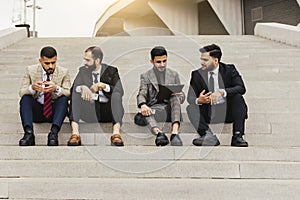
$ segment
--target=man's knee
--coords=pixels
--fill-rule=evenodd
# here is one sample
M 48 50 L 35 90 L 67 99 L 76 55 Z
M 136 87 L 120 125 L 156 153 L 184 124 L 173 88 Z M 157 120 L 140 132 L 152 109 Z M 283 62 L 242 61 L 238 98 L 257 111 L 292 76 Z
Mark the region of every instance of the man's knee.
M 32 101 L 33 100 L 34 100 L 33 96 L 31 95 L 25 94 L 27 95 L 23 95 L 21 98 L 20 103 L 21 104 Z
M 122 102 L 122 94 L 118 92 L 114 92 L 113 94 L 112 92 L 111 101 L 113 102 L 117 102 L 115 103 L 119 102 L 118 103 Z
M 239 113 L 244 113 L 246 120 L 248 117 L 248 113 L 247 115 L 248 109 L 248 108 L 244 98 L 241 94 L 238 94 L 234 95 L 234 96 L 230 98 L 230 104 L 232 109 L 237 110 L 233 107 L 237 108 Z
M 190 116 L 196 113 L 197 112 L 199 112 L 199 107 L 200 106 L 191 104 L 187 106 L 186 109 L 188 116 Z
M 244 98 L 241 94 L 237 94 L 235 95 L 230 98 L 233 103 L 234 104 L 241 103 L 245 104 L 245 102 Z
M 68 103 L 68 97 L 67 97 L 63 95 L 63 96 L 58 97 L 57 100 L 63 103 Z

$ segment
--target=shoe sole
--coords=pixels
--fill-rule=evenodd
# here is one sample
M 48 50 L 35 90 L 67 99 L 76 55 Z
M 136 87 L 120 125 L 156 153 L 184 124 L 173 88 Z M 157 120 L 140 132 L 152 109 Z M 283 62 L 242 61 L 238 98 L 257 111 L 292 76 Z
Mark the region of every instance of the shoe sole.
M 69 143 L 68 141 L 67 145 L 70 146 L 81 146 L 81 142 L 77 143 Z
M 19 142 L 19 146 L 35 146 L 35 142 L 28 144 L 20 144 Z
M 47 142 L 47 146 L 59 146 L 59 144 L 57 143 L 54 144 L 48 143 Z
M 171 146 L 183 146 L 182 142 L 181 144 L 176 144 L 175 142 L 175 144 L 171 142 Z
M 248 147 L 248 143 L 247 145 L 237 145 L 231 144 L 232 147 Z
M 193 145 L 198 146 L 219 146 L 220 144 L 220 143 L 218 140 L 215 144 L 209 143 L 205 143 L 205 142 L 201 144 L 195 144 L 193 141 Z
M 165 146 L 169 144 L 169 142 L 165 142 L 159 141 L 160 142 L 155 142 L 156 146 Z
M 125 145 L 122 143 L 111 143 L 111 146 L 115 146 L 120 147 Z

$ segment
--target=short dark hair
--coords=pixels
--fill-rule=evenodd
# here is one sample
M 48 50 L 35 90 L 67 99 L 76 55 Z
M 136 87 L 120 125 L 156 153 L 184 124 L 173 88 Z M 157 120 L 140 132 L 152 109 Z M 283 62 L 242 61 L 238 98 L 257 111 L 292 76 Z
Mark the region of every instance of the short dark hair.
M 203 47 L 198 50 L 202 53 L 210 52 L 209 53 L 210 56 L 218 59 L 218 63 L 219 62 L 221 61 L 222 53 L 221 49 L 218 45 L 214 44 L 210 44 L 212 45 L 208 45 Z
M 57 56 L 57 52 L 56 51 L 53 47 L 49 46 L 45 46 L 47 47 L 43 47 L 41 50 L 40 55 L 41 59 L 43 57 L 52 58 L 56 56 Z
M 92 50 L 97 46 L 92 46 L 88 47 L 85 51 L 85 53 L 88 52 L 92 52 Z
M 167 52 L 165 48 L 162 46 L 157 46 L 153 48 L 150 53 L 151 54 L 151 58 L 153 61 L 156 56 L 161 56 L 166 55 L 167 57 Z
M 95 46 L 92 50 L 92 55 L 93 59 L 95 59 L 99 58 L 101 63 L 102 60 L 103 58 L 103 53 L 101 49 L 102 48 L 96 47 Z

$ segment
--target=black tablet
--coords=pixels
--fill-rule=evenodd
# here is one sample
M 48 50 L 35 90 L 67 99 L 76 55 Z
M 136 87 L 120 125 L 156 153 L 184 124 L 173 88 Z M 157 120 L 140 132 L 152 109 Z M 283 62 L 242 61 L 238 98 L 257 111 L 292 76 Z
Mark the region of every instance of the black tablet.
M 160 85 L 159 83 L 159 92 L 158 99 L 169 99 L 172 93 L 178 93 L 182 91 L 182 88 L 185 86 L 182 84 L 174 84 Z
M 162 88 L 163 91 L 167 90 L 171 91 L 173 93 L 177 93 L 182 91 L 182 88 L 185 86 L 182 84 L 171 84 L 167 85 L 159 85 L 159 88 L 160 92 Z

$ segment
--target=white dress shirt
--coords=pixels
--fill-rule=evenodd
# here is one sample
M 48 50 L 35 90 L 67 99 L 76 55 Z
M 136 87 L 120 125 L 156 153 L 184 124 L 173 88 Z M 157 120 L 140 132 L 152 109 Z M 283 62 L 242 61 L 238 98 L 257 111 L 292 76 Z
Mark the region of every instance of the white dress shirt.
M 98 93 L 99 97 L 99 99 L 98 97 L 99 102 L 103 103 L 107 103 L 109 100 L 104 94 L 101 90 Z M 93 74 L 97 74 L 97 79 L 100 83 L 100 74 L 101 68 L 97 71 L 93 71 Z M 106 92 L 110 92 L 110 86 L 108 84 L 104 84 L 106 85 L 105 89 L 102 89 Z M 81 86 L 77 86 L 76 88 L 76 92 L 81 93 Z M 96 77 L 92 76 L 93 80 L 93 83 L 95 83 L 95 78 Z
M 217 102 L 217 104 L 225 103 L 225 99 L 227 95 L 227 93 L 225 89 L 220 89 L 219 84 L 219 78 L 218 80 L 219 72 L 219 65 L 215 70 L 206 72 L 208 73 L 208 81 L 209 81 L 211 74 L 211 72 L 213 72 L 212 77 L 213 75 L 214 83 L 214 91 L 219 91 L 217 90 L 223 91 L 224 95 L 219 98 Z M 196 98 L 196 101 L 195 101 L 197 105 L 202 105 L 198 103 L 198 98 Z

